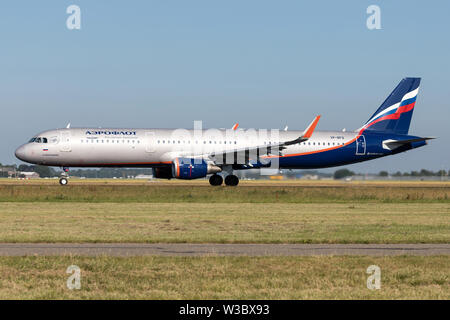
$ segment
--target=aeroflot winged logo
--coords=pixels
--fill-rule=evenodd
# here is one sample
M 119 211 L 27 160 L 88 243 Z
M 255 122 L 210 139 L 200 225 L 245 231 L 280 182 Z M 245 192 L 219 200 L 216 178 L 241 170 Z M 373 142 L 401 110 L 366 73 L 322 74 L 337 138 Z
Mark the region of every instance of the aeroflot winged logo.
M 112 131 L 106 130 L 96 131 L 92 131 L 88 130 L 87 132 L 86 130 L 86 135 L 117 135 L 130 136 L 134 136 L 136 135 L 136 131 Z

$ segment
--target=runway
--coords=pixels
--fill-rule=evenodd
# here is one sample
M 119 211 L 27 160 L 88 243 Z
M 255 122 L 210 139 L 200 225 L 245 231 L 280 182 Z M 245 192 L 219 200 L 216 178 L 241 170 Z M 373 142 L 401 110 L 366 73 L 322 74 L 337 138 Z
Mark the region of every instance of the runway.
M 85 243 L 81 244 L 59 243 L 1 243 L 0 248 L 0 256 L 59 255 L 73 255 L 96 256 L 102 255 L 117 256 L 140 256 L 147 255 L 170 256 L 303 256 L 326 255 L 364 255 L 377 256 L 410 255 L 422 256 L 437 255 L 450 255 L 450 244 L 189 244 L 185 243 L 179 244 L 172 244 L 160 243 L 156 244 L 124 243 Z

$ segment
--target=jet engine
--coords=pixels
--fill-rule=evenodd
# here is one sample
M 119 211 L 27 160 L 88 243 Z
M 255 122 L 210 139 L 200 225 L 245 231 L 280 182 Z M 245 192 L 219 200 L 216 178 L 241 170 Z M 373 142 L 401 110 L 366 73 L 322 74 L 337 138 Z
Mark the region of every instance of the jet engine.
M 155 167 L 157 168 L 153 168 L 153 176 L 156 178 L 166 179 L 170 179 L 173 178 L 172 173 L 172 171 L 170 167 Z
M 221 168 L 211 163 L 206 162 L 204 159 L 182 158 L 177 158 L 173 161 L 172 168 L 172 176 L 179 179 L 195 179 L 204 177 L 209 174 L 214 174 L 220 172 Z

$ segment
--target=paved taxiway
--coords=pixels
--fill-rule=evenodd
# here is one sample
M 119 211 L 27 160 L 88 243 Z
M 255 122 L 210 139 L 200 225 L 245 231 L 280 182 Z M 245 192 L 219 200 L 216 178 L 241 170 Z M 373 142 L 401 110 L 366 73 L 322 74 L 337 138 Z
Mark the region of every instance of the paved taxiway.
M 78 255 L 95 256 L 99 255 L 124 256 L 158 255 L 163 256 L 209 256 L 213 255 L 226 256 L 300 256 L 323 255 L 368 255 L 377 256 L 400 255 L 418 255 L 422 256 L 433 255 L 450 255 L 450 244 L 185 244 L 160 244 L 94 243 L 90 244 L 48 243 L 1 243 L 0 248 L 0 256 L 50 255 Z

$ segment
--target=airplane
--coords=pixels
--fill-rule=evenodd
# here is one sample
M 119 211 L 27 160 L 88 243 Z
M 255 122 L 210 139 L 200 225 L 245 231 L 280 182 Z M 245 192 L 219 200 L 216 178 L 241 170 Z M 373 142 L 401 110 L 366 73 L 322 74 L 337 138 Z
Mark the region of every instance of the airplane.
M 317 116 L 304 131 L 273 130 L 244 130 L 236 124 L 230 129 L 206 129 L 199 128 L 189 129 L 165 129 L 71 128 L 48 130 L 38 134 L 15 151 L 16 158 L 32 164 L 63 167 L 64 171 L 59 181 L 61 185 L 68 185 L 68 167 L 138 167 L 153 168 L 153 174 L 155 178 L 188 180 L 209 177 L 210 184 L 214 186 L 226 185 L 237 186 L 240 179 L 233 173 L 237 170 L 269 168 L 288 169 L 314 169 L 346 165 L 396 154 L 424 146 L 431 137 L 421 137 L 408 134 L 410 124 L 419 88 L 420 78 L 404 78 L 363 126 L 354 131 L 314 131 L 321 116 Z

